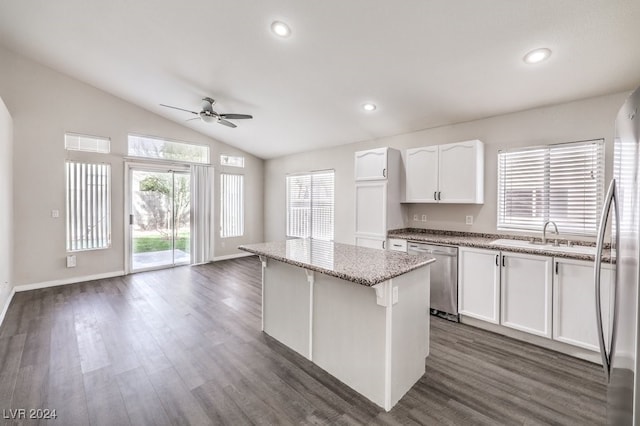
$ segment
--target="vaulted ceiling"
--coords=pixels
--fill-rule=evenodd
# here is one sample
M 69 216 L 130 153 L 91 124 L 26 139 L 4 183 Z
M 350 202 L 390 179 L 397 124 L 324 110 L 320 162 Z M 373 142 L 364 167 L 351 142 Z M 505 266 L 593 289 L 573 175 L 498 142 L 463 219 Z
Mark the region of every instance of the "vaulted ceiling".
M 631 89 L 640 84 L 640 0 L 413 0 L 399 1 L 377 0 L 277 0 L 191 1 L 150 0 L 112 1 L 62 0 L 7 0 L 0 2 L 0 43 L 8 48 L 190 128 L 264 158 L 381 137 Z M 254 120 L 237 120 L 235 129 L 198 120 L 187 121 L 191 114 L 159 106 L 162 102 L 198 112 L 204 96 L 215 98 L 217 112 L 253 114 Z M 522 59 L 527 52 L 540 46 L 552 49 L 552 56 L 542 64 L 528 65 Z M 272 21 L 286 21 L 293 33 L 287 38 L 279 38 L 270 31 Z M 365 102 L 374 102 L 378 109 L 368 113 L 361 108 Z

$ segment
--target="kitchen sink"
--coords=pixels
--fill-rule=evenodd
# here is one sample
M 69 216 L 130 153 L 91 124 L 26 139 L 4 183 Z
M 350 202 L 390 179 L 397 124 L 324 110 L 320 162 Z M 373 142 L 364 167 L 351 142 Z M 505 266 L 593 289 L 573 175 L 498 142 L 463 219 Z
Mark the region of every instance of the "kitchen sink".
M 565 245 L 561 246 L 555 246 L 551 243 L 543 244 L 539 242 L 532 242 L 523 240 L 499 239 L 492 242 L 491 244 L 499 246 L 518 248 L 533 250 L 543 250 L 547 251 L 568 253 L 577 254 L 595 255 L 596 247 L 592 246 L 581 246 L 575 245 L 570 247 Z

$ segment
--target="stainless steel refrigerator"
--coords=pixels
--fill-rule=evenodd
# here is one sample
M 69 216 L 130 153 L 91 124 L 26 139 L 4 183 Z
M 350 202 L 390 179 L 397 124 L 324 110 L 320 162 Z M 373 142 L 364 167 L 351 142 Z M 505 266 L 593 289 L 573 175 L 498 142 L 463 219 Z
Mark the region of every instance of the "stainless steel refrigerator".
M 616 121 L 616 132 L 614 142 L 614 174 L 606 195 L 598 234 L 595 274 L 597 326 L 604 371 L 608 383 L 607 394 L 607 422 L 611 425 L 640 425 L 640 414 L 637 400 L 639 395 L 636 374 L 638 370 L 638 321 L 640 261 L 640 185 L 639 178 L 640 154 L 640 87 L 633 92 L 619 111 Z M 615 250 L 615 284 L 612 288 L 610 311 L 610 318 L 603 318 L 600 294 L 600 254 L 603 248 L 608 221 L 610 219 L 612 246 Z

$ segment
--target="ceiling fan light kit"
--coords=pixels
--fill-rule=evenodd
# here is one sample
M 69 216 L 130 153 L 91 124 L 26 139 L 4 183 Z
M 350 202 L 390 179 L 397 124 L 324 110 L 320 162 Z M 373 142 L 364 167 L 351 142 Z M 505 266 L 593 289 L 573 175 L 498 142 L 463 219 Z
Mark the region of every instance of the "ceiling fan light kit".
M 230 119 L 234 120 L 239 119 L 253 119 L 252 115 L 244 114 L 220 114 L 213 110 L 213 106 L 216 102 L 215 100 L 209 97 L 202 98 L 202 107 L 200 112 L 193 111 L 173 106 L 162 104 L 159 106 L 175 109 L 182 111 L 188 112 L 197 116 L 186 121 L 188 121 L 199 118 L 204 122 L 209 123 L 215 122 L 232 128 L 238 127 L 233 123 L 227 120 Z

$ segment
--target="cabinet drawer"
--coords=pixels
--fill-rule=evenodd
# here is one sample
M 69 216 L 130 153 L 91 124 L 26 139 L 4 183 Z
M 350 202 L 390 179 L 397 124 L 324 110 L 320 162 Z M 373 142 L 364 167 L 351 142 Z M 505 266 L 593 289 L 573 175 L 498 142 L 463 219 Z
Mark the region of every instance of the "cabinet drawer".
M 394 251 L 408 252 L 407 251 L 407 240 L 401 239 L 390 238 L 388 241 L 388 249 Z

